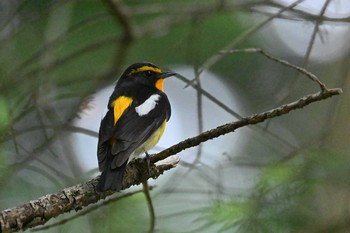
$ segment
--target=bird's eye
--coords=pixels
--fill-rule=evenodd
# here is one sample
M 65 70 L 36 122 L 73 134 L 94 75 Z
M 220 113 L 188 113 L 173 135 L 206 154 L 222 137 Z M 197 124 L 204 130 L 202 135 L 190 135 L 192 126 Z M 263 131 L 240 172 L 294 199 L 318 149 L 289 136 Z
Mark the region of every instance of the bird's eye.
M 145 76 L 150 77 L 152 76 L 154 72 L 149 70 L 147 70 L 143 73 L 145 73 Z

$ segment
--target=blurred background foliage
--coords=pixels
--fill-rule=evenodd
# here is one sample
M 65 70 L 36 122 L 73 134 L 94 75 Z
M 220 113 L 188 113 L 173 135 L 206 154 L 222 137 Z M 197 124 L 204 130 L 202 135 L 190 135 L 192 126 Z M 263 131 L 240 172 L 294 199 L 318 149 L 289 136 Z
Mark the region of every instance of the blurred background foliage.
M 124 68 L 131 63 L 146 60 L 163 67 L 184 64 L 193 67 L 192 79 L 196 70 L 207 69 L 217 74 L 242 102 L 239 111 L 232 106 L 227 106 L 241 116 L 256 113 L 275 107 L 317 91 L 318 86 L 293 71 L 255 53 L 222 54 L 222 50 L 253 47 L 259 47 L 276 56 L 306 68 L 315 74 L 330 87 L 342 87 L 344 92 L 342 96 L 321 102 L 258 126 L 248 127 L 235 133 L 242 136 L 240 149 L 231 148 L 225 155 L 210 153 L 205 155 L 218 158 L 212 165 L 199 161 L 194 164 L 182 163 L 176 170 L 164 175 L 152 193 L 157 215 L 157 232 L 348 232 L 349 226 L 350 187 L 349 108 L 349 65 L 350 5 L 346 0 L 292 1 L 257 0 L 253 1 L 197 0 L 170 1 L 104 0 L 15 0 L 0 2 L 0 208 L 5 209 L 89 179 L 97 171 L 86 172 L 79 160 L 95 159 L 96 152 L 91 150 L 89 154 L 75 154 L 78 145 L 67 136 L 71 133 L 85 134 L 96 137 L 96 132 L 76 127 L 72 123 L 83 116 L 83 111 L 94 107 L 91 96 L 102 88 L 113 83 Z M 139 193 L 114 203 L 98 208 L 83 216 L 42 231 L 47 232 L 145 232 L 149 223 L 147 207 L 144 196 Z M 50 222 L 70 218 L 76 214 L 71 213 Z M 176 106 L 185 119 L 188 112 L 181 112 L 181 106 Z M 220 89 L 212 95 L 220 98 Z M 212 118 L 220 117 L 213 113 Z

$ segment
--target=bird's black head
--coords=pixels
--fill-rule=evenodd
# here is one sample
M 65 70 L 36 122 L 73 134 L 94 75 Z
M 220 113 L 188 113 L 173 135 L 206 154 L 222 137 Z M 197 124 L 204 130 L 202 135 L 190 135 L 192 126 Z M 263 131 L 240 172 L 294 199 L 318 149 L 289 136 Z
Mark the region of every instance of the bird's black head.
M 176 73 L 172 72 L 164 72 L 158 67 L 151 63 L 146 62 L 142 62 L 140 63 L 136 63 L 128 67 L 123 73 L 118 81 L 118 84 L 127 83 L 131 83 L 140 84 L 148 86 L 155 87 L 160 90 L 163 91 L 163 83 L 165 78 L 176 75 Z

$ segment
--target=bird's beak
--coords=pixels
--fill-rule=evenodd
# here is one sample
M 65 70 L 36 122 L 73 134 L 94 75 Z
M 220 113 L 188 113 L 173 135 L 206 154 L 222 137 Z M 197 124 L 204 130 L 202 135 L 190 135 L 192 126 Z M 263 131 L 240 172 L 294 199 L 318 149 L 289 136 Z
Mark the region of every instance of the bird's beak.
M 165 78 L 170 77 L 176 75 L 177 75 L 177 73 L 169 71 L 165 72 L 163 72 L 160 76 L 161 78 Z

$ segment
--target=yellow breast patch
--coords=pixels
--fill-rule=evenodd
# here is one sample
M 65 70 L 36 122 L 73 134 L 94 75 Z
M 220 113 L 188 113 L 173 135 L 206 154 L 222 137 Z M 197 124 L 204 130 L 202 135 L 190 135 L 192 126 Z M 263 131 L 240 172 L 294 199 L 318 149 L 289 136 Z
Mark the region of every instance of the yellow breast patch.
M 167 121 L 165 120 L 162 124 L 147 140 L 139 147 L 134 151 L 134 156 L 137 157 L 141 154 L 153 148 L 158 142 L 163 134 L 165 130 Z
M 116 124 L 119 119 L 128 107 L 132 104 L 133 100 L 132 98 L 124 96 L 121 96 L 116 99 L 116 100 L 111 103 L 112 108 L 113 106 L 114 114 L 114 125 Z

